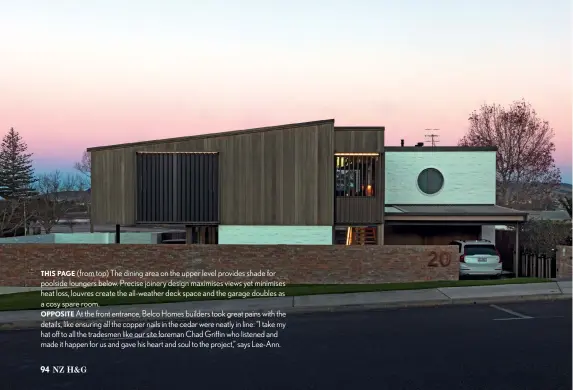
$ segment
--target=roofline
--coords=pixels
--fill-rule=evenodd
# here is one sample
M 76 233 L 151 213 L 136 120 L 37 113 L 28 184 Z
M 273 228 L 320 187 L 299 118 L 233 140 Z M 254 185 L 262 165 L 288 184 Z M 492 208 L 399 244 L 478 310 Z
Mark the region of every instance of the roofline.
M 487 152 L 497 152 L 498 148 L 495 146 L 474 147 L 454 146 L 423 146 L 419 147 L 411 146 L 407 146 L 403 147 L 399 146 L 385 146 L 384 149 L 385 151 L 396 152 Z
M 423 203 L 392 203 L 385 206 L 397 207 L 404 206 L 404 207 L 411 206 L 425 206 L 429 207 L 442 206 L 442 207 L 447 206 L 486 206 L 502 208 L 510 210 L 514 210 L 509 208 L 491 203 L 467 203 L 443 204 Z
M 334 131 L 380 131 L 384 132 L 386 127 L 382 126 L 341 126 L 339 127 L 334 127 Z
M 452 214 L 437 214 L 389 213 L 385 213 L 385 222 L 408 222 L 412 223 L 419 222 L 475 222 L 490 223 L 494 222 L 499 224 L 527 222 L 526 216 L 520 215 L 487 214 L 468 213 Z
M 392 207 L 402 211 L 400 212 L 385 212 L 385 215 L 399 215 L 422 216 L 450 216 L 454 215 L 463 216 L 515 216 L 527 217 L 530 213 L 519 210 L 512 209 L 494 204 L 457 204 L 453 205 L 411 204 L 391 204 L 384 207 Z M 450 213 L 446 212 L 410 212 L 400 207 L 407 207 L 409 206 L 460 206 L 483 206 L 496 207 L 500 209 L 501 213 L 471 212 Z
M 499 213 L 461 212 L 457 213 L 439 212 L 412 212 L 404 211 L 402 212 L 385 212 L 385 215 L 389 215 L 398 216 L 402 215 L 415 216 L 435 216 L 439 217 L 452 216 L 474 216 L 487 217 L 491 216 L 500 217 L 506 217 L 519 216 L 524 217 L 528 216 L 528 213 L 520 213 L 522 212 L 514 213 Z
M 143 141 L 129 143 L 108 145 L 106 146 L 99 146 L 87 148 L 88 152 L 105 150 L 157 144 L 166 143 L 181 142 L 189 140 L 212 138 L 226 136 L 230 136 L 262 132 L 278 130 L 301 127 L 315 126 L 330 123 L 334 124 L 335 120 L 333 119 L 325 119 L 327 120 L 322 120 L 289 124 L 263 127 L 214 133 L 203 134 L 172 138 Z

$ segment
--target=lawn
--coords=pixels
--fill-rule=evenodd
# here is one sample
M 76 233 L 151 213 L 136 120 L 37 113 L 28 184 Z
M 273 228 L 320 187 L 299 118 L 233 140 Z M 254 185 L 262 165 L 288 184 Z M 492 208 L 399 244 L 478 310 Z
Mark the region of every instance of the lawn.
M 81 302 L 95 303 L 99 306 L 160 303 L 206 300 L 227 299 L 240 299 L 244 297 L 257 298 L 255 290 L 262 294 L 263 289 L 274 294 L 272 295 L 298 296 L 308 295 L 382 291 L 427 289 L 445 287 L 455 287 L 548 282 L 550 280 L 535 278 L 519 278 L 515 279 L 483 280 L 436 281 L 405 283 L 338 285 L 327 284 L 319 285 L 288 285 L 284 287 L 260 288 L 201 288 L 197 287 L 177 288 L 125 288 L 111 287 L 76 289 L 62 289 L 57 292 L 72 292 L 85 295 L 80 297 L 60 296 L 44 296 L 38 291 L 0 295 L 0 311 L 41 309 L 44 302 L 58 302 L 62 303 Z M 182 296 L 166 296 L 168 291 L 179 291 Z M 84 296 L 89 292 L 93 293 L 93 297 Z

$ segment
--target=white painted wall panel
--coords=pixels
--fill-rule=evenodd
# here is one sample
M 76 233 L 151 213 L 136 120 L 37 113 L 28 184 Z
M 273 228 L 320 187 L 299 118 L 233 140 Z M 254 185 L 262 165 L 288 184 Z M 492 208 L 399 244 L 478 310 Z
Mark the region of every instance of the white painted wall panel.
M 496 198 L 496 151 L 472 151 L 464 152 L 460 151 L 436 152 L 426 151 L 422 152 L 388 151 L 385 155 L 385 204 L 495 204 Z M 437 168 L 444 177 L 444 185 L 441 191 L 432 195 L 425 194 L 418 188 L 417 181 L 419 173 L 425 168 Z
M 223 225 L 219 227 L 219 244 L 271 245 L 332 245 L 333 230 L 332 226 L 251 226 Z
M 491 241 L 495 246 L 496 233 L 495 228 L 495 226 L 491 225 L 482 225 L 481 230 L 481 238 L 484 239 Z

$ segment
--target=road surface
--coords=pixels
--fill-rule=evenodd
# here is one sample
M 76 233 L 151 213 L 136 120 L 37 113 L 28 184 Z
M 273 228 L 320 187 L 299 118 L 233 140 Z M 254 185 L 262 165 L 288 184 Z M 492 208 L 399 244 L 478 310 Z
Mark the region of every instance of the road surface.
M 456 306 L 295 315 L 287 317 L 287 327 L 279 338 L 281 347 L 244 350 L 186 349 L 75 350 L 39 348 L 40 336 L 37 330 L 0 332 L 0 388 L 9 390 L 50 389 L 96 390 L 131 389 L 239 389 L 300 390 L 304 389 L 393 390 L 407 389 L 442 390 L 468 389 L 507 390 L 570 390 L 572 386 L 572 338 L 571 301 L 557 301 L 488 305 Z M 43 366 L 66 365 L 87 366 L 87 374 L 41 374 L 39 368 Z

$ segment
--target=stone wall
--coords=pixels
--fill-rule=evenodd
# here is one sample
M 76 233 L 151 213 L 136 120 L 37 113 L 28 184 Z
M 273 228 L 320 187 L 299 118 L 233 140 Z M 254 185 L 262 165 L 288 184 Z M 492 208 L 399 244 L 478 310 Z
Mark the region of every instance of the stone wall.
M 458 280 L 459 264 L 456 257 L 456 248 L 452 246 L 366 246 L 254 245 L 175 245 L 87 244 L 6 244 L 0 246 L 0 286 L 37 287 L 43 281 L 55 279 L 41 276 L 41 270 L 75 270 L 104 272 L 111 269 L 134 271 L 180 272 L 193 271 L 247 271 L 270 270 L 277 273 L 273 280 L 296 284 L 350 284 L 407 282 L 437 280 Z M 94 281 L 102 278 L 84 276 L 81 281 Z M 167 275 L 161 279 L 178 279 Z M 234 280 L 242 278 L 228 277 Z
M 567 279 L 572 277 L 572 255 L 573 255 L 571 246 L 557 246 L 557 252 L 556 256 L 557 260 L 557 279 Z

